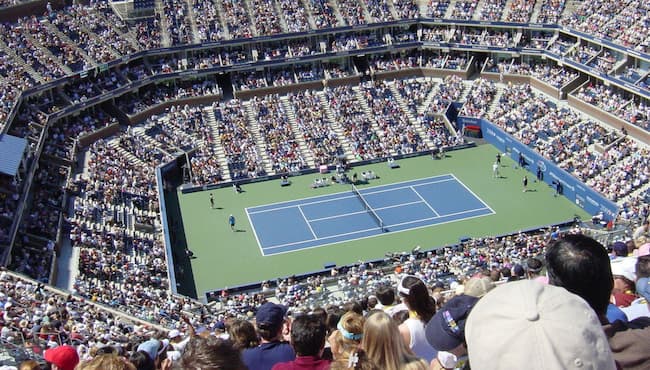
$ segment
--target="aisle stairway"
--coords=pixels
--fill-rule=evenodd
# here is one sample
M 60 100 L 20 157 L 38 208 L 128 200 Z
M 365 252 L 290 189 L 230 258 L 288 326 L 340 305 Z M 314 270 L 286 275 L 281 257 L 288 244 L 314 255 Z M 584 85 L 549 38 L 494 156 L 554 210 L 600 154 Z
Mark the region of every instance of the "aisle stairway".
M 280 97 L 280 101 L 285 110 L 289 123 L 294 134 L 295 139 L 299 146 L 299 149 L 308 165 L 311 168 L 315 168 L 316 166 L 315 160 L 312 152 L 309 148 L 307 144 L 304 139 L 304 135 L 303 131 L 299 128 L 297 123 L 295 111 L 291 102 L 290 101 L 288 96 L 284 95 Z
M 214 109 L 211 107 L 205 107 L 203 113 L 203 115 L 207 125 L 209 127 L 211 135 L 213 139 L 211 144 L 213 152 L 216 156 L 218 163 L 220 167 L 227 170 L 222 171 L 222 177 L 225 182 L 232 180 L 228 164 L 228 160 L 223 146 L 220 138 L 218 126 L 214 112 Z
M 317 94 L 321 102 L 323 108 L 325 112 L 326 117 L 332 128 L 337 135 L 340 141 L 343 148 L 345 157 L 348 161 L 352 161 L 356 160 L 352 146 L 350 142 L 344 133 L 344 129 L 342 125 L 337 121 L 334 114 L 331 109 L 326 97 L 324 91 L 319 91 L 315 93 Z
M 249 125 L 249 127 L 257 146 L 264 165 L 264 170 L 269 174 L 275 174 L 271 161 L 268 155 L 266 142 L 261 131 L 255 115 L 250 101 L 243 101 L 242 106 L 245 110 Z

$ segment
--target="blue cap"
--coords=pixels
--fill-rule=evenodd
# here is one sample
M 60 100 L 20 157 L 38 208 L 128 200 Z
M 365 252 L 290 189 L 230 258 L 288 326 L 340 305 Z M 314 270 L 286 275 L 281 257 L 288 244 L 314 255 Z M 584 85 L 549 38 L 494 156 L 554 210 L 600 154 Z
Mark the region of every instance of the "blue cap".
M 257 312 L 256 317 L 256 321 L 257 325 L 264 325 L 273 327 L 280 326 L 284 321 L 285 316 L 287 312 L 287 307 L 269 302 L 267 302 L 260 307 Z
M 457 347 L 465 341 L 465 337 L 464 333 L 466 320 L 471 310 L 479 299 L 475 297 L 462 294 L 452 298 L 433 316 L 426 326 L 425 331 L 426 339 L 432 347 L 439 351 L 448 351 Z

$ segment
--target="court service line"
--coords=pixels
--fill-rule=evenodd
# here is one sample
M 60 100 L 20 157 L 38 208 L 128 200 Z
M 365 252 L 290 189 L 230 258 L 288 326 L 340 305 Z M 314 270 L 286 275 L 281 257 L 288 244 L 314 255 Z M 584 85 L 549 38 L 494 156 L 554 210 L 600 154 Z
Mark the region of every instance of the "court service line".
M 325 199 L 318 201 L 309 202 L 305 203 L 293 204 L 285 206 L 250 212 L 252 214 L 272 212 L 279 210 L 288 209 L 298 207 L 330 202 L 338 201 L 350 198 L 356 198 L 355 194 L 350 196 L 343 196 L 329 199 Z M 340 194 L 350 193 L 350 191 L 339 193 Z M 283 203 L 288 203 L 287 201 Z M 294 202 L 296 201 L 291 201 Z
M 493 214 L 497 213 L 477 195 L 470 189 L 461 181 L 453 174 L 450 175 L 454 177 L 454 179 L 455 179 L 469 192 L 477 199 L 487 208 L 493 213 L 491 214 Z
M 314 249 L 337 244 L 354 241 L 372 238 L 376 237 L 383 234 L 375 234 L 371 235 L 368 235 L 356 238 L 348 239 L 341 241 L 337 241 L 329 242 L 321 244 L 306 246 L 302 248 L 295 250 L 291 250 L 268 254 L 269 255 L 274 255 L 272 256 L 285 254 L 307 250 Z M 392 234 L 402 233 L 434 226 L 438 226 L 459 221 L 463 221 L 487 216 L 492 215 L 491 213 L 486 214 L 482 214 L 463 218 L 459 220 L 449 220 L 433 224 L 430 224 L 412 227 L 401 230 L 391 231 Z M 264 256 L 268 256 L 265 253 Z
M 384 227 L 388 228 L 396 226 L 401 226 L 424 221 L 428 221 L 437 219 L 445 217 L 459 215 L 473 212 L 478 211 L 489 209 L 488 207 L 481 207 L 483 208 L 478 208 L 476 209 L 457 212 L 443 215 L 442 216 L 425 218 L 421 219 L 404 222 L 402 223 L 387 225 Z M 454 220 L 457 221 L 461 221 L 459 220 Z
M 384 189 L 380 190 L 372 191 L 373 188 L 359 189 L 360 193 L 363 195 L 370 195 L 383 193 L 392 191 L 412 188 L 414 186 L 418 186 L 427 185 L 446 182 L 453 181 L 455 179 L 443 179 L 445 180 L 440 180 L 420 183 L 402 186 L 396 187 L 392 187 L 389 189 Z M 363 191 L 367 189 L 369 191 Z M 385 186 L 390 186 L 389 184 Z
M 376 227 L 373 228 L 358 230 L 352 232 L 342 233 L 317 239 L 320 241 L 337 238 L 343 236 L 357 234 L 375 230 L 379 230 L 382 228 Z M 280 248 L 293 245 L 304 243 L 312 241 L 313 240 L 304 240 L 302 241 L 294 242 L 278 245 L 269 246 L 262 249 L 266 250 Z M 301 250 L 306 248 L 300 248 Z
M 440 218 L 478 211 L 488 209 L 487 207 L 465 211 L 458 212 L 438 217 L 431 217 L 397 224 L 385 225 L 386 228 L 411 224 L 419 222 L 432 220 Z M 488 214 L 483 214 L 457 220 L 451 220 L 439 223 L 430 224 L 397 231 L 398 232 L 403 232 L 427 227 L 440 225 L 452 222 L 466 220 L 478 217 L 483 217 Z M 348 235 L 357 234 L 379 229 L 380 227 L 373 228 L 338 234 L 317 239 L 320 241 L 324 241 L 337 238 Z M 296 245 L 309 242 L 312 240 L 304 240 L 278 245 L 269 246 L 263 248 L 264 251 Z M 298 249 L 301 250 L 321 247 L 327 245 L 339 243 L 339 241 L 332 243 L 327 243 Z M 363 239 L 377 236 L 375 235 L 368 236 L 349 240 L 343 240 L 346 242 L 353 240 Z M 276 253 L 273 254 L 281 254 L 295 252 L 295 250 Z
M 360 214 L 366 214 L 369 212 L 365 210 L 355 212 L 351 212 L 347 213 L 324 217 L 320 218 L 309 219 L 308 222 L 313 222 L 344 217 L 346 216 Z M 402 203 L 398 204 L 384 207 L 372 208 L 372 210 L 377 211 L 383 210 L 416 204 L 423 203 L 420 201 L 415 201 L 413 202 Z
M 413 186 L 410 186 L 411 189 L 424 203 L 435 215 L 439 217 L 440 215 L 421 195 Z
M 301 206 L 299 204 L 297 207 L 305 222 L 309 228 L 314 238 L 314 239 L 311 240 L 317 240 L 319 239 L 316 235 L 312 227 L 311 226 L 310 222 L 307 218 L 303 211 Z

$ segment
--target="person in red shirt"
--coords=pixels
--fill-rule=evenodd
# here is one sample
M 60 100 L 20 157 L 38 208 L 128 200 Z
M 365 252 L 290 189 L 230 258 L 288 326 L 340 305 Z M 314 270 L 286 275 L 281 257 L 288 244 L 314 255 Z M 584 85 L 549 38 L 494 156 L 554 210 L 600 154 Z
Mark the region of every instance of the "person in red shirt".
M 326 326 L 321 316 L 317 315 L 300 315 L 292 322 L 291 329 L 291 344 L 296 354 L 295 360 L 287 362 L 276 363 L 271 370 L 298 370 L 302 369 L 317 370 L 325 370 L 330 368 L 330 361 L 321 358 L 325 343 L 327 333 Z

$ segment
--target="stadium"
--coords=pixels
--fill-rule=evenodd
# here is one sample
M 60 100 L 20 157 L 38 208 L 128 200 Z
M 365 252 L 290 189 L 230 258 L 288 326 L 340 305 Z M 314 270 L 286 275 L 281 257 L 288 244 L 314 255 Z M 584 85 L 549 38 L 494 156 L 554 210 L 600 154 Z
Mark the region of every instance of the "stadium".
M 45 351 L 72 345 L 81 359 L 91 359 L 103 347 L 126 355 L 151 338 L 170 341 L 175 330 L 186 338 L 197 329 L 223 337 L 235 320 L 251 321 L 267 301 L 285 305 L 294 317 L 321 309 L 338 319 L 352 301 L 369 313 L 377 302 L 376 292 L 387 286 L 403 293 L 402 276 L 418 276 L 440 309 L 479 274 L 498 282 L 523 277 L 532 258 L 544 261 L 546 246 L 564 235 L 587 235 L 600 242 L 612 256 L 640 259 L 648 254 L 650 205 L 650 8 L 642 1 L 462 0 L 142 0 L 76 2 L 0 0 L 0 200 L 0 365 L 15 366 L 28 359 L 51 364 Z

